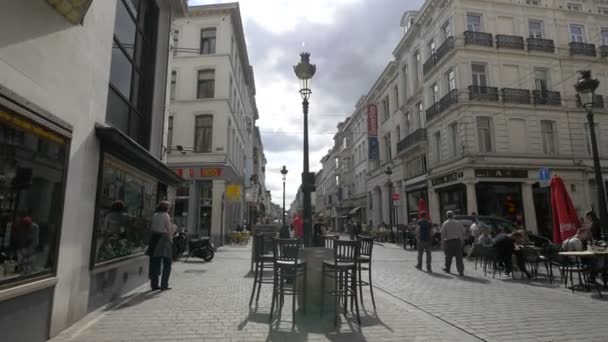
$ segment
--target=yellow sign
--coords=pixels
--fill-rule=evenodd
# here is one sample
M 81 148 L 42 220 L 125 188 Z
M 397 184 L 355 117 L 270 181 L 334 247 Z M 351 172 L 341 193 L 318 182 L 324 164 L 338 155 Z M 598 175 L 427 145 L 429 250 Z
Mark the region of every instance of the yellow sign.
M 226 193 L 226 197 L 229 201 L 234 202 L 236 202 L 240 200 L 241 196 L 241 186 L 236 184 L 231 184 L 227 186 Z
M 55 143 L 61 144 L 65 144 L 65 139 L 59 135 L 52 132 L 28 120 L 6 111 L 0 109 L 0 121 L 4 121 L 19 128 Z

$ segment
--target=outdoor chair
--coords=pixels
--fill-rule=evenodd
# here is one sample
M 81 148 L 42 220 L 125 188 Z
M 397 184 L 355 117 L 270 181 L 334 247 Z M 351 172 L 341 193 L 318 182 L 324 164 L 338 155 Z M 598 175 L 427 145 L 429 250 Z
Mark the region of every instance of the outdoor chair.
M 500 272 L 496 264 L 497 258 L 497 253 L 496 249 L 492 246 L 479 245 L 477 248 L 477 254 L 483 268 L 484 276 L 488 275 L 487 274 L 487 269 L 490 265 L 493 269 L 493 273 L 492 277 L 494 278 L 498 269 L 500 276 Z
M 256 309 L 258 304 L 262 284 L 273 284 L 273 277 L 264 277 L 264 272 L 265 270 L 274 268 L 273 261 L 273 254 L 265 254 L 265 233 L 254 234 L 253 243 L 253 252 L 254 274 L 254 281 L 249 303 L 249 307 L 251 308 L 254 297 L 256 298 Z
M 335 305 L 334 322 L 337 327 L 340 304 L 342 301 L 344 308 L 344 314 L 346 315 L 348 311 L 348 299 L 350 298 L 352 312 L 353 302 L 354 304 L 358 324 L 361 325 L 359 310 L 357 288 L 357 268 L 360 251 L 361 240 L 334 240 L 334 260 L 324 260 L 322 266 L 322 288 L 321 315 L 323 315 L 325 307 L 324 302 L 326 294 L 336 298 Z M 334 280 L 334 289 L 330 291 L 326 291 L 326 277 Z
M 320 236 L 321 241 L 323 242 L 323 246 L 326 248 L 328 248 L 333 249 L 334 243 L 334 241 L 339 239 L 339 235 L 335 234 L 328 234 Z
M 540 260 L 545 266 L 547 270 L 550 284 L 552 283 L 555 277 L 553 271 L 554 266 L 557 266 L 562 281 L 564 278 L 562 261 L 562 257 L 558 254 L 561 250 L 561 246 L 558 244 L 554 244 L 550 243 L 543 246 L 542 251 L 540 254 Z
M 272 322 L 275 304 L 279 306 L 279 318 L 281 314 L 284 302 L 284 295 L 292 295 L 292 322 L 295 327 L 296 320 L 296 305 L 297 297 L 301 292 L 303 295 L 303 311 L 306 312 L 306 293 L 305 289 L 306 279 L 306 265 L 304 261 L 300 260 L 298 256 L 301 245 L 301 240 L 292 238 L 286 239 L 279 239 L 275 238 L 273 241 L 274 281 L 269 321 Z M 298 286 L 298 277 L 303 277 L 302 288 Z M 292 287 L 287 287 L 288 283 Z
M 358 280 L 359 293 L 362 304 L 363 302 L 363 292 L 362 290 L 363 286 L 369 286 L 370 290 L 370 293 L 374 310 L 376 310 L 376 307 L 373 289 L 372 276 L 372 254 L 374 242 L 374 238 L 359 235 L 358 238 L 360 242 L 360 252 L 359 256 L 357 260 Z M 368 281 L 364 281 L 362 277 L 362 271 L 368 271 Z

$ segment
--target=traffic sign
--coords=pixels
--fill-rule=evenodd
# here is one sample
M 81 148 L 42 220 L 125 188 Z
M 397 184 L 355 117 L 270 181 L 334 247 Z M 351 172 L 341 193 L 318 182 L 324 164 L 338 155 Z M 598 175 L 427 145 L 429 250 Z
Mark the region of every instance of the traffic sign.
M 399 193 L 393 193 L 392 196 L 392 200 L 394 201 L 398 201 L 400 200 L 400 196 Z
M 541 168 L 539 171 L 539 182 L 541 187 L 546 187 L 550 186 L 551 173 L 549 168 Z

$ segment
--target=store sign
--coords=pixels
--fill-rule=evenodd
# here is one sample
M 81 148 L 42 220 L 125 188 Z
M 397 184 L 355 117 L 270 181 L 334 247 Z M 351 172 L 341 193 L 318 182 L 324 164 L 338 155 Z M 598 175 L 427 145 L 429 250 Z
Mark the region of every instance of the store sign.
M 434 186 L 451 182 L 456 181 L 459 179 L 463 178 L 463 172 L 459 171 L 461 172 L 455 172 L 444 176 L 432 178 L 430 183 Z
M 498 169 L 475 169 L 475 177 L 480 178 L 528 178 L 528 171 L 519 169 L 506 169 L 502 170 Z
M 10 112 L 0 109 L 0 122 L 5 122 L 10 125 L 13 125 L 25 131 L 36 135 L 49 141 L 59 144 L 63 144 L 67 141 L 63 137 L 43 127 Z
M 210 178 L 217 178 L 222 176 L 223 172 L 223 168 L 176 168 L 175 171 L 177 175 L 183 178 L 187 179 Z
M 368 142 L 368 160 L 379 160 L 379 154 L 378 131 L 377 108 L 376 104 L 369 104 L 367 107 L 367 120 Z

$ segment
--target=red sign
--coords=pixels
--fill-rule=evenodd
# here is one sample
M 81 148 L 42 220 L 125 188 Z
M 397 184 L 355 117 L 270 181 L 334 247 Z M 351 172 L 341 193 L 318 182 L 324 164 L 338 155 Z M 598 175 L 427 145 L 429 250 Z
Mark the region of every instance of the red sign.
M 393 193 L 392 196 L 393 201 L 398 201 L 400 200 L 400 196 L 399 193 Z
M 377 112 L 377 106 L 374 104 L 369 104 L 367 107 L 367 123 L 368 137 L 376 137 L 378 134 Z
M 185 176 L 190 179 L 199 178 L 217 178 L 222 176 L 223 172 L 223 168 L 219 167 L 213 168 L 179 168 L 175 169 L 175 172 L 178 176 L 183 177 Z

